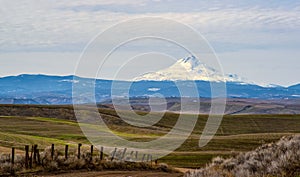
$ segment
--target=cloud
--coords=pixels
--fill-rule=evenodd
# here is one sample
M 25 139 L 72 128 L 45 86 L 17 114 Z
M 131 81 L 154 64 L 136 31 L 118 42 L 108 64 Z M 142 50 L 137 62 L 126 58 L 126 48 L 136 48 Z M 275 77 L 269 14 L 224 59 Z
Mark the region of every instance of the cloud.
M 92 0 L 84 1 L 54 1 L 50 0 L 40 1 L 26 0 L 28 1 L 7 1 L 1 2 L 0 13 L 0 51 L 4 52 L 13 51 L 78 51 L 82 50 L 86 43 L 97 34 L 115 23 L 132 18 L 147 16 L 155 16 L 173 19 L 184 23 L 190 25 L 206 36 L 213 44 L 220 47 L 220 50 L 240 50 L 244 48 L 286 47 L 294 47 L 299 46 L 300 12 L 300 6 L 298 1 L 241 1 L 237 2 L 232 0 L 218 1 L 181 1 L 170 1 L 131 0 L 119 1 L 115 0 L 109 1 L 96 1 Z

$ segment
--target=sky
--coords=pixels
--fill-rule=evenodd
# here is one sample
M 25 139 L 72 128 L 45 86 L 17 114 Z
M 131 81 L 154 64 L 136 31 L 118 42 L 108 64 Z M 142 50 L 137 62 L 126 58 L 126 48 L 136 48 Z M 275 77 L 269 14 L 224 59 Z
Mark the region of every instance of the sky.
M 234 73 L 257 83 L 266 84 L 274 84 L 287 86 L 299 83 L 300 67 L 300 0 L 267 0 L 261 1 L 237 0 L 188 0 L 184 1 L 176 0 L 99 0 L 87 0 L 83 1 L 75 0 L 45 0 L 41 1 L 31 0 L 0 0 L 0 77 L 29 73 L 34 74 L 67 75 L 74 74 L 80 56 L 89 42 L 96 36 L 110 27 L 123 21 L 143 17 L 160 17 L 177 21 L 191 27 L 200 33 L 209 43 L 218 57 L 224 73 Z M 172 64 L 173 60 L 161 58 L 156 54 L 150 56 L 137 64 L 126 67 L 128 71 L 143 69 L 143 63 L 157 63 L 157 68 L 162 68 Z M 117 68 L 122 59 L 129 55 L 132 50 L 143 51 L 142 46 L 134 48 L 128 47 L 115 56 L 114 63 L 105 67 L 107 71 Z M 172 57 L 176 59 L 184 57 L 184 53 L 178 53 L 169 46 L 167 54 L 173 53 Z M 124 74 L 125 79 L 133 76 Z M 150 59 L 155 55 L 156 59 Z M 154 47 L 150 50 L 158 49 Z

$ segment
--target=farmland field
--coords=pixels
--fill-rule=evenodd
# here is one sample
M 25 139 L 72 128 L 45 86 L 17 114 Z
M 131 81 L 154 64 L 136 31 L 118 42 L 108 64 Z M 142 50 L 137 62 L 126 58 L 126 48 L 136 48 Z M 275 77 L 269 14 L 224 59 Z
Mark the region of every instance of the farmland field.
M 198 146 L 199 137 L 207 119 L 207 115 L 199 115 L 198 121 L 192 134 L 176 151 L 159 160 L 159 162 L 164 162 L 175 167 L 192 168 L 198 168 L 204 165 L 210 161 L 212 157 L 219 156 L 230 156 L 242 152 L 252 150 L 263 144 L 275 141 L 286 135 L 295 134 L 300 133 L 300 115 L 229 115 L 225 116 L 219 129 L 216 135 L 207 146 L 200 148 Z M 68 119 L 63 118 L 64 109 L 71 109 L 64 106 L 60 107 L 35 106 L 29 107 L 29 109 L 35 109 L 34 113 L 29 114 L 26 116 L 21 114 L 22 109 L 28 109 L 28 106 L 24 107 L 20 105 L 14 115 L 9 114 L 2 109 L 0 113 L 0 150 L 6 151 L 13 146 L 18 149 L 17 153 L 21 153 L 25 145 L 38 144 L 41 149 L 52 144 L 61 145 L 69 144 L 71 148 L 75 148 L 78 143 L 89 145 L 88 139 L 86 139 L 77 123 L 72 117 Z M 118 135 L 132 141 L 149 141 L 167 133 L 177 121 L 178 115 L 173 113 L 168 113 L 156 124 L 148 128 L 138 128 L 127 124 L 120 119 L 112 109 L 100 109 L 99 110 L 108 126 Z M 55 116 L 38 117 L 45 108 L 54 110 Z

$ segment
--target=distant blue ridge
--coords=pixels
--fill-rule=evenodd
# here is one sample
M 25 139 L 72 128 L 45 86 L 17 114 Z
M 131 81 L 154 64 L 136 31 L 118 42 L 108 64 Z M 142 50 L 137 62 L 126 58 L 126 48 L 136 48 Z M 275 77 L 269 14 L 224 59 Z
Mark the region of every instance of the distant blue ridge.
M 115 81 L 98 79 L 96 80 L 89 78 L 83 78 L 71 75 L 67 76 L 56 76 L 23 74 L 21 75 L 4 77 L 0 78 L 0 103 L 3 104 L 72 104 L 72 88 L 73 84 L 80 84 L 81 81 L 91 82 L 95 83 L 95 97 L 97 102 L 100 102 L 111 99 L 112 95 L 111 94 L 112 83 L 116 84 L 113 96 L 123 97 L 128 95 L 126 87 L 131 82 L 123 81 Z M 175 97 L 196 97 L 194 96 L 211 98 L 211 89 L 210 82 L 204 81 L 138 81 L 131 84 L 129 91 L 129 97 L 147 97 L 152 96 Z M 287 99 L 300 98 L 300 84 L 295 85 L 288 87 L 275 86 L 273 87 L 263 87 L 258 85 L 235 82 L 227 82 L 226 85 L 228 98 L 245 98 L 268 99 Z M 185 86 L 184 89 L 193 89 L 190 83 L 195 83 L 197 87 L 198 96 L 187 90 L 183 96 L 180 92 L 180 89 L 175 85 L 178 83 Z M 85 95 L 79 95 L 84 101 L 85 99 Z M 76 83 L 78 79 L 80 82 Z

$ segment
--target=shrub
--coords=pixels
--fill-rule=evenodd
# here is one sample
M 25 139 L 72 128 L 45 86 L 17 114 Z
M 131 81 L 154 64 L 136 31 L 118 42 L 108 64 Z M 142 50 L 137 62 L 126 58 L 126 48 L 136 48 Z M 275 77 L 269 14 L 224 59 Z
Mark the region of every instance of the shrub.
M 211 164 L 204 168 L 198 170 L 188 171 L 185 175 L 185 177 L 212 177 L 216 176 L 221 177 L 262 177 L 271 176 L 273 177 L 278 176 L 293 177 L 300 174 L 300 135 L 296 135 L 294 136 L 283 137 L 276 143 L 272 143 L 263 145 L 253 151 L 242 153 L 233 158 L 225 159 L 218 157 L 213 159 Z

